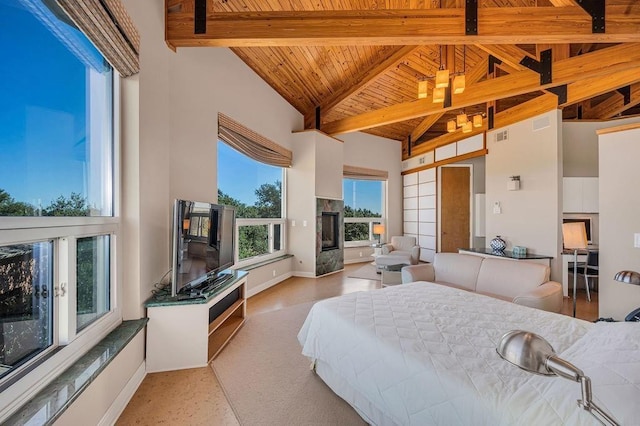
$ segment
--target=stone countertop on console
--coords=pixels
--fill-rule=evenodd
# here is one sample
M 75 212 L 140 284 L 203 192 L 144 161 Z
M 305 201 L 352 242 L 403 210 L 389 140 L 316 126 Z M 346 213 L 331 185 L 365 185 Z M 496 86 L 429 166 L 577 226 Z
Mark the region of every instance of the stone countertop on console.
M 136 335 L 141 330 L 145 327 L 148 319 L 144 318 L 136 320 L 124 321 L 103 339 L 75 362 L 67 369 L 39 392 L 8 419 L 2 424 L 9 425 L 18 425 L 31 424 L 46 425 L 53 424 L 58 418 L 100 374 L 107 366 Z
M 501 252 L 495 251 L 490 248 L 460 248 L 459 251 L 464 252 L 476 253 L 480 254 L 519 260 L 549 259 L 553 259 L 555 257 L 551 256 L 532 254 L 528 253 L 523 255 L 519 255 L 515 254 L 511 251 L 505 250 Z
M 144 306 L 147 308 L 154 307 L 198 304 L 205 304 L 229 287 L 249 274 L 245 271 L 233 271 L 233 278 L 228 279 L 225 283 L 211 292 L 205 295 L 197 297 L 192 297 L 188 295 L 180 295 L 172 296 L 168 293 L 154 295 L 145 302 Z

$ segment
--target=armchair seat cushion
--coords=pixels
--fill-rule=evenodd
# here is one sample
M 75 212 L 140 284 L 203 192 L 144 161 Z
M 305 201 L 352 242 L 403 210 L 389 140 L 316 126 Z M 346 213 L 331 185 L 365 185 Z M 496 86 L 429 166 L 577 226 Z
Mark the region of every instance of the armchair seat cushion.
M 416 243 L 415 237 L 407 236 L 395 236 L 391 238 L 391 242 L 383 245 L 382 248 L 382 255 L 387 256 L 400 256 L 404 257 L 409 256 L 409 264 L 418 264 L 420 253 L 420 247 Z M 396 262 L 400 264 L 405 262 Z

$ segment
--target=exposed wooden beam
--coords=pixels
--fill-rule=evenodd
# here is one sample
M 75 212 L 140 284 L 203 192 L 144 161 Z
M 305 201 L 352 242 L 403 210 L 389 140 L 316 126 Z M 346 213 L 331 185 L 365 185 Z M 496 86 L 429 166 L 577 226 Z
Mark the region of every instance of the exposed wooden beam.
M 630 88 L 630 102 L 626 104 L 624 102 L 624 96 L 621 94 L 616 92 L 606 100 L 602 102 L 593 108 L 587 109 L 584 113 L 583 118 L 592 119 L 609 119 L 627 110 L 640 104 L 640 83 L 633 83 Z
M 555 62 L 561 60 L 566 59 L 570 57 L 570 44 L 536 44 L 536 55 L 539 61 L 540 59 L 540 52 L 550 49 L 552 50 L 552 60 Z
M 518 71 L 527 70 L 528 68 L 520 64 L 521 60 L 526 57 L 533 59 L 537 59 L 535 57 L 522 49 L 514 45 L 498 44 L 492 45 L 476 44 L 475 46 L 501 60 L 505 64 L 513 70 Z
M 230 12 L 207 14 L 206 34 L 194 34 L 194 13 L 167 10 L 166 38 L 169 43 L 177 47 L 218 46 L 237 47 L 266 46 L 289 46 L 386 45 L 531 43 L 640 42 L 640 4 L 612 5 L 606 7 L 606 33 L 592 34 L 592 18 L 579 6 L 553 7 L 494 7 L 478 9 L 478 35 L 470 36 L 465 35 L 465 10 L 461 8 L 409 10 L 368 10 Z
M 452 106 L 444 108 L 442 104 L 433 102 L 431 97 L 407 103 L 398 104 L 328 123 L 323 126 L 323 130 L 329 134 L 339 134 L 371 128 L 450 110 L 478 104 L 494 100 L 518 95 L 574 82 L 581 79 L 590 78 L 632 69 L 640 67 L 640 44 L 632 44 L 618 45 L 553 63 L 553 82 L 545 85 L 540 85 L 540 80 L 538 75 L 527 70 L 470 85 L 462 94 L 452 96 Z
M 415 50 L 420 46 L 402 46 L 389 56 L 381 59 L 378 63 L 371 68 L 366 70 L 357 77 L 348 81 L 344 81 L 342 87 L 319 105 L 322 114 L 326 114 L 337 105 L 357 93 L 363 90 L 375 81 L 379 77 L 392 68 L 396 67 L 401 60 Z M 309 122 L 309 118 L 315 116 L 316 107 L 312 111 L 308 111 L 305 115 L 305 123 Z
M 557 100 L 555 96 L 550 94 L 545 94 L 531 100 L 496 114 L 495 119 L 495 128 L 504 127 L 521 121 L 527 118 L 557 109 Z M 488 130 L 487 127 L 487 119 L 483 119 L 483 127 L 476 128 L 470 133 L 462 133 L 460 129 L 453 133 L 449 133 L 419 144 L 413 148 L 411 157 L 422 155 L 439 147 L 447 145 L 470 137 Z
M 557 7 L 572 6 L 576 6 L 577 4 L 575 0 L 549 0 L 552 5 Z
M 563 105 L 567 105 L 588 100 L 596 96 L 604 94 L 611 91 L 640 81 L 640 74 L 637 69 L 629 69 L 609 74 L 605 77 L 596 77 L 586 78 L 575 82 L 568 85 L 567 90 L 567 102 Z

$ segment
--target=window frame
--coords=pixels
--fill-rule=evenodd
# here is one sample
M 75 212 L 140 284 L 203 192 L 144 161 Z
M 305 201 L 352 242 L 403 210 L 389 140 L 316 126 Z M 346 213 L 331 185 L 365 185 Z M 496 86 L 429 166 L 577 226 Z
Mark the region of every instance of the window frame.
M 382 211 L 380 217 L 358 217 L 344 216 L 344 229 L 346 233 L 346 223 L 369 223 L 369 240 L 346 241 L 344 233 L 343 235 L 344 247 L 347 248 L 371 246 L 373 244 L 377 244 L 378 240 L 373 233 L 373 225 L 377 223 L 383 224 L 387 228 L 387 215 L 386 217 L 387 206 L 388 179 L 358 178 L 351 176 L 343 176 L 343 189 L 345 180 L 374 181 L 381 183 L 381 207 Z
M 236 217 L 234 233 L 235 242 L 234 251 L 234 264 L 232 269 L 239 269 L 265 261 L 267 261 L 286 255 L 288 247 L 287 218 L 286 214 L 287 198 L 287 167 L 271 166 L 272 167 L 280 167 L 281 171 L 281 204 L 280 208 L 281 214 L 281 218 L 240 218 Z M 269 252 L 267 254 L 256 256 L 241 260 L 239 258 L 239 235 L 241 226 L 258 226 L 261 225 L 268 225 Z M 281 225 L 281 250 L 273 250 L 274 242 L 274 225 Z M 264 164 L 242 153 L 238 151 L 238 155 L 243 155 L 247 158 L 257 163 Z M 221 143 L 225 144 L 227 143 L 218 137 L 217 144 Z M 220 189 L 219 183 L 215 193 Z M 233 198 L 233 194 L 225 194 L 228 195 Z M 217 179 L 218 184 L 220 179 Z
M 66 294 L 62 296 L 53 296 L 53 344 L 0 382 L 0 423 L 16 409 L 31 399 L 44 387 L 68 368 L 87 351 L 107 335 L 122 322 L 122 296 L 120 232 L 121 192 L 120 166 L 121 162 L 121 78 L 114 68 L 112 72 L 112 95 L 110 108 L 111 130 L 110 138 L 111 164 L 105 181 L 111 181 L 112 216 L 78 217 L 0 217 L 0 245 L 17 244 L 53 240 L 53 278 L 54 294 L 62 281 L 68 284 Z M 110 307 L 109 311 L 78 332 L 75 328 L 76 309 L 75 290 L 75 238 L 110 234 Z

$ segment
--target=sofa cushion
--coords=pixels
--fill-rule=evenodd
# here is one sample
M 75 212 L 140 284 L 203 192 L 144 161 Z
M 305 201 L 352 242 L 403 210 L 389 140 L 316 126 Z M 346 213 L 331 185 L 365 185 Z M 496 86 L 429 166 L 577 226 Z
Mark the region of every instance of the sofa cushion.
M 548 266 L 541 264 L 523 261 L 518 261 L 490 258 L 485 258 L 481 265 L 477 280 L 476 291 L 485 294 L 498 295 L 512 299 L 521 294 L 534 289 L 549 280 L 550 270 Z
M 445 283 L 455 283 L 456 287 L 472 291 L 476 291 L 476 282 L 483 258 L 479 256 L 455 253 L 437 253 L 434 257 L 433 263 L 435 271 L 435 281 Z

